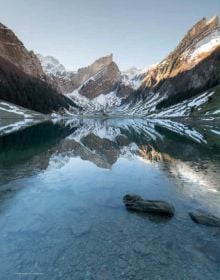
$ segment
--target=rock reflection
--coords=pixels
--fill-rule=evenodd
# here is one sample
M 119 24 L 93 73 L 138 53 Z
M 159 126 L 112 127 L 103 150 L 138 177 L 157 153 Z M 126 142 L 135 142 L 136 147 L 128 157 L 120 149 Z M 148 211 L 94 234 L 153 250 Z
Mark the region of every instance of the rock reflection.
M 172 217 L 164 215 L 162 216 L 150 213 L 142 213 L 134 212 L 130 211 L 131 213 L 140 217 L 143 219 L 148 219 L 152 222 L 156 224 L 165 223 L 169 222 L 170 221 Z

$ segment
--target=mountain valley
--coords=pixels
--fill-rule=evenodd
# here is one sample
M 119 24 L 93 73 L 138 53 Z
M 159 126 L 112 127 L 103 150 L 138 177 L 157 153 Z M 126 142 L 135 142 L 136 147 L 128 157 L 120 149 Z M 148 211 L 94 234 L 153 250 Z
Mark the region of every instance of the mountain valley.
M 219 116 L 218 108 L 219 104 L 220 66 L 220 31 L 219 20 L 217 15 L 209 20 L 204 18 L 194 25 L 187 33 L 175 49 L 162 61 L 144 69 L 138 69 L 133 67 L 126 71 L 121 71 L 114 60 L 112 54 L 99 58 L 89 66 L 72 71 L 67 71 L 63 65 L 55 58 L 51 56 L 35 55 L 33 51 L 29 52 L 12 31 L 2 24 L 0 26 L 0 99 L 43 113 L 49 114 L 54 113 L 65 116 L 85 116 L 90 115 L 148 117 L 152 118 L 157 117 L 208 117 L 215 118 Z M 217 110 L 212 110 L 213 106 Z

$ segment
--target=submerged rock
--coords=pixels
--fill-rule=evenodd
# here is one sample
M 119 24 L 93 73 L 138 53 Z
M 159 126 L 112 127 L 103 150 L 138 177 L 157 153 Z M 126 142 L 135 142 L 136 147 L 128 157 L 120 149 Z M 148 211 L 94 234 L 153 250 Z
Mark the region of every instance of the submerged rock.
M 214 226 L 219 227 L 220 225 L 220 218 L 213 215 L 209 213 L 202 210 L 196 210 L 198 211 L 188 213 L 193 221 L 199 224 L 201 224 L 209 226 Z
M 92 224 L 88 221 L 84 221 L 82 220 L 78 222 L 75 222 L 73 226 L 71 227 L 73 235 L 76 237 L 80 237 L 86 234 L 90 233 L 90 232 L 92 228 Z
M 170 204 L 164 201 L 154 200 L 146 200 L 144 199 L 140 196 L 133 194 L 128 194 L 123 197 L 123 199 L 124 203 L 127 209 L 129 210 L 146 213 L 152 213 L 160 215 L 164 215 L 173 216 L 175 211 L 174 207 Z

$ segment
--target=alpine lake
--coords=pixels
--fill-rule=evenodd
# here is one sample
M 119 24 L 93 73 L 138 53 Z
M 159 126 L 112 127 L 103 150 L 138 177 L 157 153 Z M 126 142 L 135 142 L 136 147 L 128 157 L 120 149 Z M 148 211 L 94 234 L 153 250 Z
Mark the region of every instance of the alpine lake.
M 201 209 L 220 217 L 220 124 L 216 122 L 199 122 L 144 119 L 98 119 L 63 119 L 55 121 L 46 121 L 0 137 L 0 280 L 7 280 L 120 280 L 171 280 L 215 280 L 220 278 L 220 228 L 197 224 L 189 217 L 189 212 Z M 168 218 L 153 214 L 132 212 L 127 210 L 123 202 L 123 196 L 129 193 L 136 194 L 151 200 L 162 200 L 172 204 L 176 210 L 174 216 Z

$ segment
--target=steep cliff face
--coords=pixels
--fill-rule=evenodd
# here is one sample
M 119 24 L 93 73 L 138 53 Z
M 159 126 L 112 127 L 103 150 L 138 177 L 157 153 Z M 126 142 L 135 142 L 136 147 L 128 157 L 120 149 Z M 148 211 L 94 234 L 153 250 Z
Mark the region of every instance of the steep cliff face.
M 100 58 L 87 67 L 81 68 L 77 71 L 77 74 L 75 83 L 78 83 L 78 85 L 82 85 L 88 79 L 96 74 L 104 68 L 105 68 L 111 64 L 112 64 L 113 60 L 113 55 L 111 54 Z
M 37 111 L 43 113 L 51 113 L 54 111 L 63 111 L 64 109 L 75 108 L 75 104 L 71 100 L 66 97 L 59 94 L 49 85 L 46 82 L 29 75 L 25 73 L 16 66 L 9 61 L 1 57 L 0 58 L 0 99 L 19 105 L 23 107 Z
M 0 56 L 14 64 L 17 67 L 25 73 L 33 77 L 41 79 L 45 79 L 45 75 L 42 68 L 41 64 L 37 57 L 34 53 L 33 51 L 29 51 L 25 48 L 23 44 L 9 28 L 0 23 Z
M 131 93 L 127 98 L 122 101 L 122 106 L 117 111 L 132 114 L 145 115 L 160 114 L 160 111 L 183 101 L 194 97 L 220 84 L 220 30 L 218 17 L 214 17 L 210 20 L 203 19 L 190 29 L 186 35 L 174 51 L 170 53 L 166 59 L 138 75 L 136 78 L 140 83 L 140 87 Z M 163 114 L 164 118 L 167 115 Z
M 214 87 L 220 85 L 220 30 L 218 16 L 208 20 L 204 18 L 192 27 L 174 50 L 165 59 L 158 63 L 142 70 L 132 68 L 124 72 L 120 71 L 111 54 L 100 58 L 88 66 L 75 71 L 67 71 L 58 60 L 50 56 L 45 57 L 41 55 L 36 56 L 33 52 L 29 52 L 11 30 L 0 24 L 0 60 L 1 80 L 0 97 L 20 105 L 43 112 L 51 112 L 60 108 L 70 109 L 70 112 L 90 114 L 98 112 L 110 114 L 116 114 L 146 116 L 158 115 L 162 112 L 163 117 L 167 112 L 167 108 L 195 97 Z M 26 92 L 23 97 L 22 92 Z M 184 110 L 189 114 L 189 110 Z M 29 96 L 31 91 L 33 95 Z M 54 92 L 55 96 L 50 94 Z
M 115 62 L 111 62 L 111 63 L 100 70 L 93 76 L 85 82 L 79 90 L 79 94 L 86 97 L 90 99 L 92 99 L 102 94 L 107 94 L 115 90 L 119 81 L 120 77 L 120 72 L 118 67 Z
M 190 29 L 178 45 L 161 63 L 157 64 L 154 68 L 147 71 L 142 84 L 143 87 L 152 87 L 159 83 L 160 81 L 165 79 L 174 77 L 180 73 L 191 69 L 201 61 L 208 57 L 215 48 L 220 45 L 220 33 L 219 20 L 217 16 L 208 21 L 205 17 L 201 20 Z
M 219 66 L 220 60 L 219 56 L 220 50 L 220 33 L 219 20 L 216 16 L 209 20 L 202 19 L 190 29 L 175 49 L 161 62 L 142 70 L 132 68 L 124 72 L 115 69 L 110 71 L 105 74 L 103 70 L 91 77 L 79 87 L 77 92 L 81 95 L 91 99 L 103 94 L 107 95 L 110 91 L 114 91 L 114 95 L 110 96 L 115 100 L 110 104 L 114 107 L 108 108 L 104 106 L 108 103 L 103 101 L 103 109 L 108 110 L 108 113 L 123 112 L 124 115 L 127 111 L 145 114 L 149 114 L 170 106 L 185 99 L 190 98 L 220 83 Z M 108 75 L 109 77 L 110 84 L 105 82 Z M 95 105 L 95 110 L 100 107 Z M 119 107 L 114 110 L 115 105 Z
M 70 106 L 75 107 L 74 103 L 66 97 L 58 94 L 57 90 L 48 83 L 47 78 L 43 70 L 40 62 L 36 55 L 32 51 L 28 51 L 23 44 L 12 31 L 2 24 L 0 24 L 0 99 L 43 113 L 50 113 L 54 111 L 61 111 L 65 109 L 69 109 Z
M 112 54 L 100 58 L 87 67 L 81 68 L 76 71 L 66 71 L 59 62 L 58 60 L 52 57 L 43 57 L 42 55 L 38 55 L 44 70 L 47 75 L 49 81 L 54 87 L 58 89 L 59 92 L 63 94 L 70 93 L 82 86 L 89 79 L 102 71 L 106 70 L 109 66 L 110 68 L 108 72 L 113 68 L 112 63 L 113 63 Z M 93 94 L 89 95 L 83 91 L 81 91 L 83 95 L 88 97 L 92 99 L 95 95 Z M 91 84 L 90 85 L 90 89 L 92 89 Z

